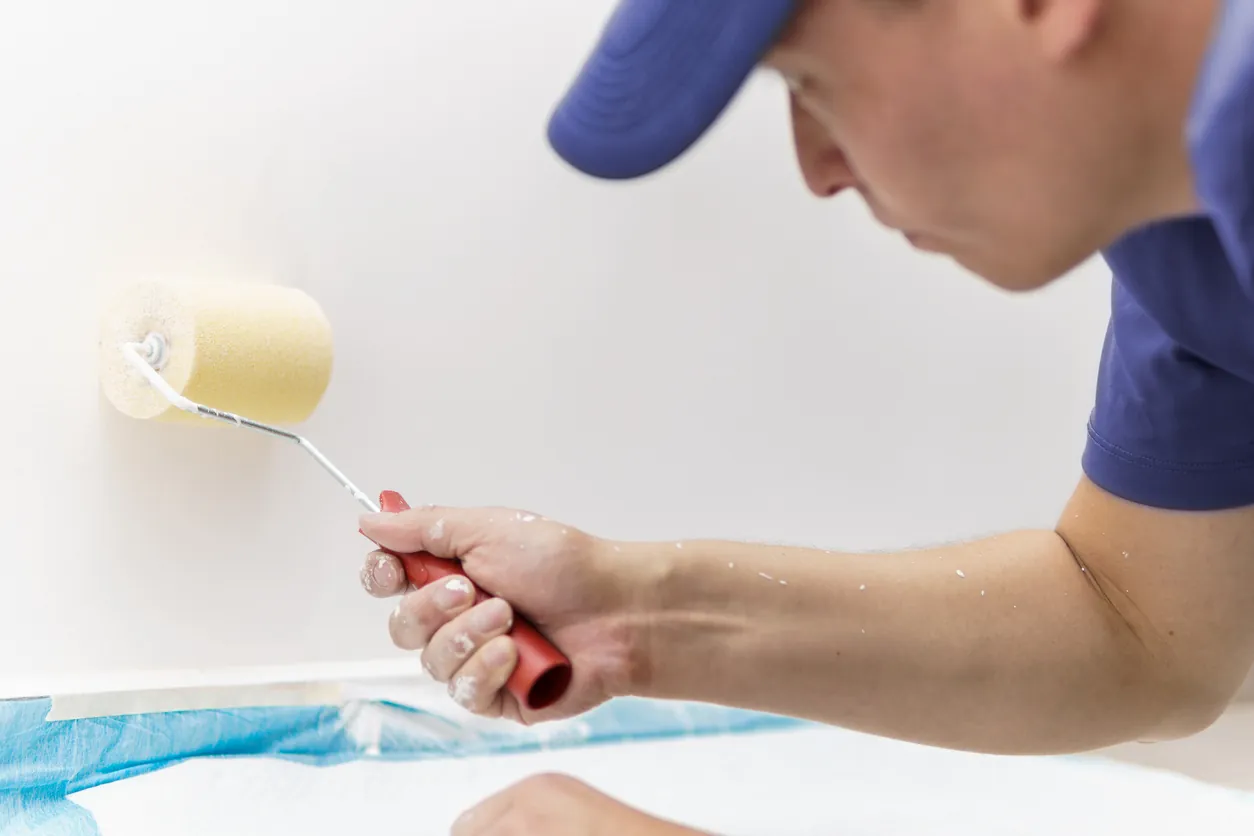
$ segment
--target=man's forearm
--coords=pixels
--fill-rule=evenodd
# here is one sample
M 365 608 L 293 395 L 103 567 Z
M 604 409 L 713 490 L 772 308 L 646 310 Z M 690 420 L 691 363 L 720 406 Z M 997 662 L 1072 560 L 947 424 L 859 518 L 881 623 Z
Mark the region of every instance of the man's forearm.
M 633 547 L 658 564 L 654 611 L 649 617 L 639 695 L 713 702 L 797 716 L 882 735 L 953 748 L 1005 753 L 1049 753 L 1085 750 L 1153 734 L 1166 709 L 1152 652 L 1094 587 L 1062 538 L 1052 531 L 1025 531 L 960 545 L 888 555 L 859 555 L 718 542 Z

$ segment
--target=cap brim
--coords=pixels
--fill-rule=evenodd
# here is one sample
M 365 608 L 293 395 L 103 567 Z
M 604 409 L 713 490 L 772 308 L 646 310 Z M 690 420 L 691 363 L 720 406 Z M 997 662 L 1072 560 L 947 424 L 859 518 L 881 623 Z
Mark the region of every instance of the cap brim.
M 798 0 L 622 0 L 614 12 L 591 55 L 549 121 L 548 139 L 556 153 L 575 168 L 594 177 L 627 180 L 654 172 L 680 157 L 716 122 L 789 21 Z

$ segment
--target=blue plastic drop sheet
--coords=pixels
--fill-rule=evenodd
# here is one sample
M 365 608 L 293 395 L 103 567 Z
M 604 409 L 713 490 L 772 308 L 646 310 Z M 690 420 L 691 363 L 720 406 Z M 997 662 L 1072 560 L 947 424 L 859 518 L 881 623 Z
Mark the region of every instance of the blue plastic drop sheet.
M 0 702 L 0 836 L 103 836 L 90 814 L 69 798 L 73 793 L 158 770 L 194 758 L 279 758 L 322 768 L 361 759 L 405 761 L 498 754 L 671 737 L 755 732 L 801 725 L 792 719 L 714 706 L 621 699 L 577 719 L 528 728 L 511 725 L 490 730 L 464 725 L 438 713 L 387 702 L 358 702 L 341 706 L 197 711 L 46 722 L 51 700 Z

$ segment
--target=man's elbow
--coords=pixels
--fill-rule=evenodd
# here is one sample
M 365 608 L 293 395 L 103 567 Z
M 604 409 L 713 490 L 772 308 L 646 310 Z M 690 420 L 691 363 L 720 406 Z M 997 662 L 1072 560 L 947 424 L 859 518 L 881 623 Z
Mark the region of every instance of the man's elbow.
M 1147 685 L 1146 702 L 1151 708 L 1147 733 L 1141 739 L 1148 742 L 1160 742 L 1191 737 L 1208 729 L 1225 713 L 1241 686 L 1245 675 L 1235 677 L 1210 671 L 1199 671 L 1156 677 L 1154 684 Z

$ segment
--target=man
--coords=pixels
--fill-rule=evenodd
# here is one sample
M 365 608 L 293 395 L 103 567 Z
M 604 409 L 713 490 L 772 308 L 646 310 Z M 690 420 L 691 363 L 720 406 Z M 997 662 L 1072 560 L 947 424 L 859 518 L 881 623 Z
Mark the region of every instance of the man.
M 610 543 L 553 522 L 490 510 L 437 508 L 363 518 L 362 530 L 383 548 L 461 558 L 471 579 L 500 598 L 473 607 L 470 587 L 433 585 L 404 595 L 389 625 L 398 646 L 421 650 L 424 664 L 474 711 L 532 721 L 584 711 L 617 694 L 700 700 L 777 712 L 932 745 L 999 753 L 1060 753 L 1196 733 L 1220 715 L 1254 659 L 1254 3 L 1236 0 L 626 0 L 550 124 L 549 140 L 565 161 L 594 177 L 631 178 L 658 170 L 693 146 L 759 63 L 781 73 L 789 83 L 797 157 L 808 188 L 822 198 L 856 188 L 880 221 L 1005 289 L 1036 289 L 1101 251 L 1115 273 L 1113 305 L 1080 483 L 1054 530 L 1013 532 L 972 543 L 877 557 L 717 542 Z M 569 780 L 545 778 L 487 800 L 458 824 L 455 833 L 682 833 Z M 567 699 L 546 714 L 531 715 L 501 690 L 515 661 L 508 601 L 527 615 L 574 661 L 575 679 Z M 377 596 L 405 592 L 396 562 L 376 552 L 362 578 Z M 971 606 L 975 584 L 1008 606 Z

